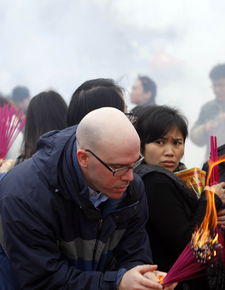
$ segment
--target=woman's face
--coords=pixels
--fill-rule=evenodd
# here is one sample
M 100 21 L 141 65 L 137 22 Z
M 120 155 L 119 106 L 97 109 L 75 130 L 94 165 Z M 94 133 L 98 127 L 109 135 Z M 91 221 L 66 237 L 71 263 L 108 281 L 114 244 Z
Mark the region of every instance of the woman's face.
M 174 171 L 178 165 L 184 153 L 184 138 L 178 128 L 173 128 L 164 136 L 162 138 L 158 139 L 153 142 L 145 144 L 145 153 L 144 151 L 145 162 L 154 165 L 162 166 L 170 171 Z

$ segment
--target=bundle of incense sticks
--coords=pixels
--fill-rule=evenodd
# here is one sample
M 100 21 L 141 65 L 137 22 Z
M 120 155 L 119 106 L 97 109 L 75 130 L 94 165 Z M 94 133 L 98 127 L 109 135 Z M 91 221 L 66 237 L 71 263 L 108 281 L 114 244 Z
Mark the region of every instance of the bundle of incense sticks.
M 219 255 L 222 259 L 225 266 L 224 243 L 224 235 L 222 229 L 217 226 L 217 213 L 215 205 L 214 193 L 206 190 L 207 203 L 205 216 L 201 224 L 194 232 L 190 243 L 185 248 L 162 282 L 164 286 L 171 284 L 174 282 L 179 282 L 193 279 L 204 275 L 204 269 L 217 261 Z M 210 145 L 211 149 L 209 163 L 209 170 L 206 184 L 211 186 L 219 183 L 219 171 L 218 164 L 225 161 L 224 159 L 218 160 L 217 140 L 215 136 L 211 136 L 210 141 Z
M 216 136 L 210 136 L 210 156 L 209 163 L 216 163 L 218 160 L 218 155 L 217 140 Z M 219 170 L 218 165 L 215 165 L 212 169 L 211 175 L 210 178 L 210 185 L 214 185 L 219 183 Z
M 25 117 L 23 113 L 18 109 L 12 105 L 10 104 L 6 104 L 2 107 L 0 107 L 0 159 L 5 159 L 6 156 L 11 146 L 20 132 L 21 132 L 25 124 Z

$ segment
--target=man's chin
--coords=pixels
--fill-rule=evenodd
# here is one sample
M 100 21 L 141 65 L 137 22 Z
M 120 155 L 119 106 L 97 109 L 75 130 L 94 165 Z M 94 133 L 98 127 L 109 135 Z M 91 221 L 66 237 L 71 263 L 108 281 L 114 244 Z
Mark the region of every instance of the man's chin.
M 122 198 L 124 193 L 126 190 L 126 189 L 124 190 L 114 190 L 110 192 L 104 194 L 107 195 L 109 198 L 114 199 L 118 199 Z
M 127 187 L 122 187 L 120 188 L 116 188 L 112 194 L 114 197 L 111 198 L 117 199 L 121 198 L 126 190 L 127 190 Z
M 119 192 L 118 193 L 114 193 L 110 195 L 110 198 L 113 199 L 121 199 L 122 198 L 124 193 L 122 192 L 123 193 Z

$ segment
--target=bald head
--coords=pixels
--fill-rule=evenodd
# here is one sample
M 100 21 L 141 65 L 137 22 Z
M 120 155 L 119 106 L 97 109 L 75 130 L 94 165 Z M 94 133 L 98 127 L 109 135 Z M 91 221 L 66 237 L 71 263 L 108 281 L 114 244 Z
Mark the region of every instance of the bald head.
M 81 121 L 78 126 L 76 134 L 79 148 L 90 148 L 98 152 L 99 150 L 104 151 L 110 150 L 111 152 L 120 150 L 120 152 L 128 150 L 130 146 L 134 145 L 139 147 L 140 141 L 135 129 L 124 113 L 114 108 L 105 107 L 93 111 L 87 114 Z

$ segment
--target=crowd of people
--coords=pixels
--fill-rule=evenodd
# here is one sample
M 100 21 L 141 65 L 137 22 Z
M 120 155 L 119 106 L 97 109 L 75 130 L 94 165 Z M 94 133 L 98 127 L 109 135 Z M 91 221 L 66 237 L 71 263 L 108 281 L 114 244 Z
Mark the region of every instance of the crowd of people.
M 196 227 L 200 225 L 205 215 L 207 200 L 204 188 L 199 198 L 175 173 L 186 168 L 182 162 L 188 130 L 187 119 L 177 109 L 164 105 L 157 105 L 156 99 L 157 91 L 156 83 L 147 76 L 138 76 L 130 94 L 131 102 L 137 106 L 129 113 L 124 96 L 124 90 L 111 79 L 102 78 L 89 80 L 80 85 L 75 91 L 68 106 L 61 95 L 54 91 L 44 91 L 30 98 L 29 90 L 24 87 L 15 88 L 10 98 L 1 98 L 0 108 L 6 103 L 19 108 L 26 117 L 25 127 L 19 132 L 22 139 L 17 157 L 13 156 L 13 162 L 9 162 L 9 153 L 0 163 L 1 172 L 0 189 L 0 289 L 4 290 L 35 289 L 82 289 L 89 290 L 106 289 L 133 290 L 161 289 L 206 290 L 214 289 L 221 290 L 225 288 L 225 270 L 210 264 L 201 272 L 201 276 L 182 281 L 175 281 L 165 286 L 162 281 L 189 242 Z M 198 120 L 191 130 L 190 135 L 193 141 L 200 145 L 205 144 L 214 130 L 223 126 L 223 105 L 225 101 L 225 65 L 216 65 L 210 73 L 216 99 L 203 107 Z M 207 188 L 214 193 L 215 204 L 218 217 L 218 225 L 222 231 L 225 227 L 225 181 L 222 177 L 219 183 Z

